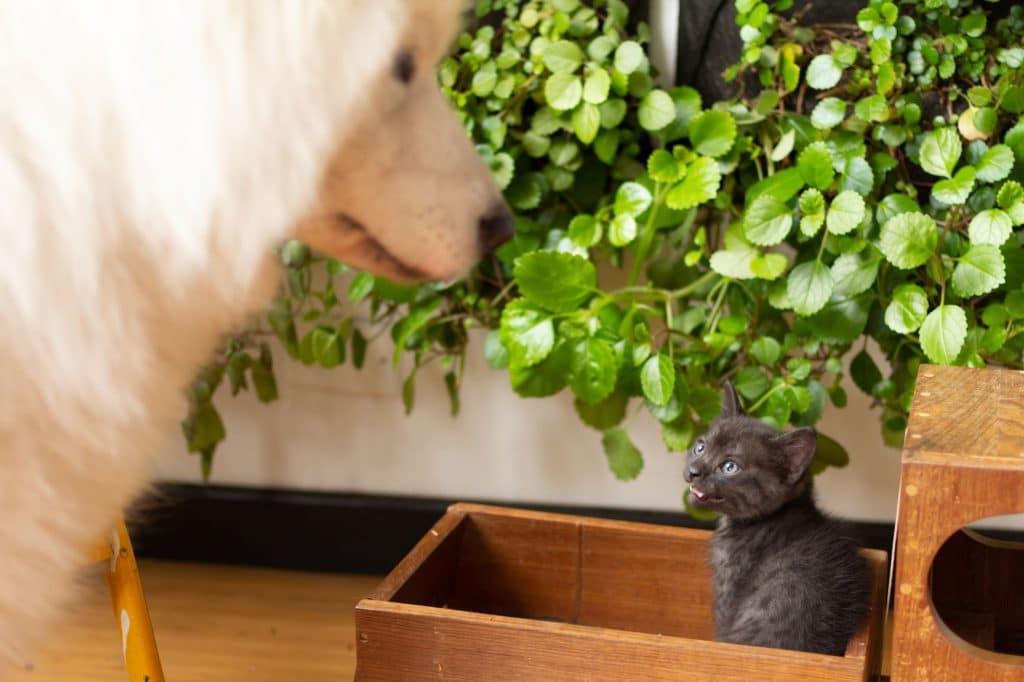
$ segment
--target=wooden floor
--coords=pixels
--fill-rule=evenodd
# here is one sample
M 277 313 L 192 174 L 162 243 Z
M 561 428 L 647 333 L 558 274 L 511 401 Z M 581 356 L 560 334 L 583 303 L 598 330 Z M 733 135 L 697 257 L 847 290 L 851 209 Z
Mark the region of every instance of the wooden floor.
M 262 682 L 352 680 L 355 667 L 353 606 L 381 580 L 378 576 L 330 575 L 142 560 L 140 569 L 168 682 Z M 70 614 L 65 628 L 54 637 L 54 645 L 7 682 L 126 682 L 121 655 L 120 635 L 113 619 L 104 577 L 97 566 L 83 603 Z
M 160 649 L 165 674 L 168 682 L 286 682 L 292 680 L 307 682 L 352 680 L 355 668 L 353 607 L 381 580 L 377 576 L 321 574 L 171 562 L 140 561 L 140 570 Z M 87 580 L 88 589 L 81 604 L 70 613 L 64 628 L 55 635 L 53 646 L 5 682 L 126 682 L 119 632 L 115 625 L 101 568 L 98 564 Z M 883 671 L 888 672 L 888 660 L 883 661 Z

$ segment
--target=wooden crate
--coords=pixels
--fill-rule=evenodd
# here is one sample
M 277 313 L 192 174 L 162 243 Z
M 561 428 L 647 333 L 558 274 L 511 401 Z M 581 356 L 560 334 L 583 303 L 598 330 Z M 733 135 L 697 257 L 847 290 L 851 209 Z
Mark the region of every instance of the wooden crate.
M 979 369 L 924 365 L 919 368 L 902 457 L 894 585 L 892 676 L 894 682 L 986 681 L 1017 682 L 1024 680 L 1024 602 L 1021 592 L 1024 567 L 1020 544 L 989 540 L 963 527 L 988 517 L 1024 512 L 1024 371 L 997 369 Z
M 463 504 L 457 504 L 439 521 L 371 595 L 356 606 L 357 680 L 617 680 L 818 680 L 831 682 L 872 679 L 878 668 L 883 621 L 886 553 L 864 549 L 873 570 L 873 605 L 865 626 L 852 639 L 843 657 L 714 642 L 707 531 Z

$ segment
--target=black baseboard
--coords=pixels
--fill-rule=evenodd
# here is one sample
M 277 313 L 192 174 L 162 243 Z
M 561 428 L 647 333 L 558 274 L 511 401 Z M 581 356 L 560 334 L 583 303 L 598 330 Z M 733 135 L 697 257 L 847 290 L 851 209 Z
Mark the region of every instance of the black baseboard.
M 309 492 L 217 486 L 163 484 L 128 516 L 136 553 L 141 557 L 314 571 L 380 574 L 388 573 L 444 513 L 447 506 L 458 500 Z M 505 506 L 686 527 L 709 528 L 709 524 L 696 521 L 684 513 L 500 502 Z M 854 530 L 863 545 L 890 551 L 893 527 L 890 523 L 853 523 Z M 490 503 L 486 500 L 465 499 L 460 501 Z

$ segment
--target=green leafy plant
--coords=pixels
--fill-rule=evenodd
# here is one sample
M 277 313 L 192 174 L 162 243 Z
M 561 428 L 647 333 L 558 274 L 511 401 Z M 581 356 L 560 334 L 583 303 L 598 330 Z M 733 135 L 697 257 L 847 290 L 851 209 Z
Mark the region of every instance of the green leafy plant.
M 730 101 L 705 102 L 692 87 L 658 88 L 646 50 L 648 27 L 632 23 L 620 0 L 530 0 L 524 3 L 481 0 L 478 26 L 462 35 L 453 54 L 440 65 L 439 79 L 517 215 L 517 235 L 463 283 L 404 288 L 316 257 L 295 242 L 282 249 L 288 289 L 268 315 L 268 328 L 236 337 L 196 385 L 185 430 L 190 449 L 209 459 L 224 430 L 210 399 L 225 375 L 233 393 L 252 383 L 262 400 L 276 398 L 270 352 L 260 334 L 276 335 L 291 358 L 329 368 L 348 360 L 360 367 L 369 341 L 390 331 L 397 361 L 406 354 L 414 360 L 402 396 L 411 410 L 417 369 L 432 360 L 442 361 L 455 414 L 471 328 L 489 328 L 482 350 L 491 366 L 507 372 L 512 390 L 535 399 L 570 390 L 581 421 L 600 431 L 611 472 L 626 481 L 639 475 L 644 459 L 627 434 L 631 418 L 646 410 L 661 424 L 666 449 L 681 452 L 718 412 L 721 381 L 731 378 L 748 412 L 778 427 L 816 424 L 829 402 L 842 408 L 848 399 L 840 383 L 847 363 L 854 382 L 880 405 L 883 435 L 892 446 L 901 442 L 917 368 L 923 362 L 1021 367 L 1024 342 L 1024 253 L 1020 249 L 1024 209 L 1024 49 L 1018 47 L 1024 12 L 1019 5 L 997 20 L 988 15 L 988 2 L 969 0 L 870 0 L 851 25 L 803 26 L 788 0 L 736 0 L 737 24 L 744 45 L 740 62 L 725 74 L 738 85 Z M 823 435 L 812 471 L 846 464 L 849 456 L 837 442 Z M 872 340 L 888 362 L 884 373 L 865 348 Z M 361 305 L 361 320 L 343 300 Z

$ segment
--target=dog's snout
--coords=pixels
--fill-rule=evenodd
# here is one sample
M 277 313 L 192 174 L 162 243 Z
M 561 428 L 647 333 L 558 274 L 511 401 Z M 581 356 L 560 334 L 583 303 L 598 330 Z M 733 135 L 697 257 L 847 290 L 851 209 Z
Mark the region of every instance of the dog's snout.
M 693 465 L 689 465 L 686 472 L 686 480 L 689 481 L 699 478 L 701 474 L 699 469 Z
M 479 220 L 479 238 L 482 251 L 486 252 L 494 249 L 511 239 L 514 233 L 514 217 L 504 203 L 499 202 L 493 205 Z

